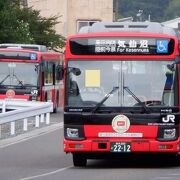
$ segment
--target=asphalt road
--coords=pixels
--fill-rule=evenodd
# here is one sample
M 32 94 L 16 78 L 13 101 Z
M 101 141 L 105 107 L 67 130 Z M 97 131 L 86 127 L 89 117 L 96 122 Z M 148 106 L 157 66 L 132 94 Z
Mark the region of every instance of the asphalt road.
M 62 116 L 58 113 L 52 118 L 57 118 L 57 122 L 48 127 L 45 127 L 45 129 L 38 130 L 25 135 L 21 135 L 17 137 L 12 140 L 12 138 L 3 143 L 0 140 L 0 180 L 29 180 L 33 179 L 38 180 L 78 180 L 82 179 L 89 180 L 121 180 L 180 180 L 180 165 L 176 165 L 170 161 L 164 158 L 141 156 L 129 158 L 128 157 L 115 160 L 88 160 L 87 167 L 83 168 L 77 168 L 73 167 L 71 155 L 70 154 L 66 155 L 63 151 L 63 146 L 62 139 L 63 135 L 62 124 Z

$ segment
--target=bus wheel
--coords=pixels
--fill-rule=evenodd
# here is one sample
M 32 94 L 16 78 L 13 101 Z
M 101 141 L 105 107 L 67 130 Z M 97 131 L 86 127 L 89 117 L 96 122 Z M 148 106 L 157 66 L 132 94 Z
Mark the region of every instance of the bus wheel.
M 57 110 L 59 106 L 59 92 L 58 90 L 56 97 L 56 101 L 54 102 L 55 104 L 53 109 L 53 113 L 57 113 Z
M 87 158 L 82 154 L 84 153 L 73 153 L 73 162 L 74 166 L 81 167 L 85 167 L 87 164 Z
M 53 113 L 57 113 L 57 105 L 55 105 L 55 107 L 53 109 Z
M 166 162 L 168 162 L 168 164 L 171 164 L 175 166 L 179 166 L 180 164 L 180 156 L 179 155 L 175 153 L 176 154 L 171 154 L 167 156 L 165 157 L 167 157 Z

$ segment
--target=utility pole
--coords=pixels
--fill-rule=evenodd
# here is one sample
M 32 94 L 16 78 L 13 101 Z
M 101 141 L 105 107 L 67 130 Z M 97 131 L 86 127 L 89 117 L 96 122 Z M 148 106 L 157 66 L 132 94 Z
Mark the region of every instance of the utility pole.
M 119 16 L 119 0 L 113 0 L 113 7 L 114 5 L 113 9 L 114 17 L 113 16 L 113 21 L 117 21 Z

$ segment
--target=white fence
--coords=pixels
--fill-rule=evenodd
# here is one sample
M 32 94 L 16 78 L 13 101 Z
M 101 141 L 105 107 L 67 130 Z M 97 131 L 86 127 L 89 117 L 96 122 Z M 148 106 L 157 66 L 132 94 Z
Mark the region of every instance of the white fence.
M 41 121 L 41 123 L 46 122 L 44 123 L 49 124 L 50 122 L 50 112 L 54 111 L 53 110 L 53 103 L 51 102 L 43 102 L 29 101 L 21 100 L 7 99 L 5 100 L 0 100 L 0 108 L 2 109 L 2 113 L 0 113 L 0 138 L 1 136 L 1 125 L 5 124 L 6 123 L 10 123 L 10 134 L 13 135 L 15 134 L 15 122 L 19 120 L 23 120 L 23 130 L 26 131 L 28 130 L 28 118 L 33 117 L 35 117 L 35 127 L 39 127 L 40 123 Z M 8 110 L 8 111 L 5 110 L 9 109 Z

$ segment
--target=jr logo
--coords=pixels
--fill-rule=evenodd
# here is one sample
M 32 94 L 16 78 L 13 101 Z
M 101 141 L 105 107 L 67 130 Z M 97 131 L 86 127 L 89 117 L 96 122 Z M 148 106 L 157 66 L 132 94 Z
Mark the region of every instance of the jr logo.
M 32 90 L 31 93 L 31 95 L 36 96 L 38 95 L 38 90 Z
M 165 123 L 171 122 L 174 123 L 175 121 L 175 115 L 167 115 L 167 116 L 162 118 L 162 121 Z

